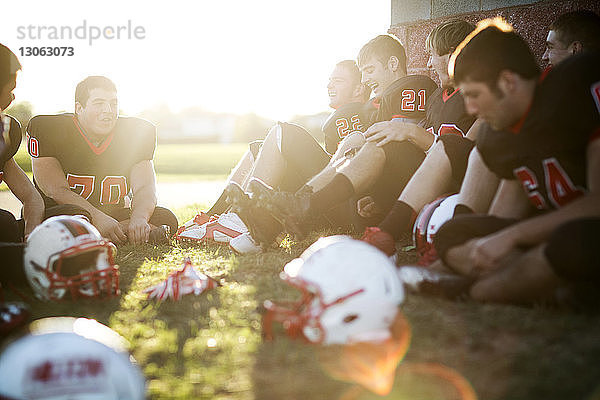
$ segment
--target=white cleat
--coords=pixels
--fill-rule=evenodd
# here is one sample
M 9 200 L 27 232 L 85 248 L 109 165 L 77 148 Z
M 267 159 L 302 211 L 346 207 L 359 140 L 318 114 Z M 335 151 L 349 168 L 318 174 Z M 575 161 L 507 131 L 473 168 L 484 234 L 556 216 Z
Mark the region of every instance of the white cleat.
M 246 225 L 242 221 L 237 214 L 230 212 L 221 215 L 216 220 L 210 221 L 202 225 L 194 226 L 194 224 L 177 235 L 178 239 L 182 240 L 201 241 L 206 242 L 210 241 L 220 243 L 229 243 L 230 240 L 248 232 Z
M 245 233 L 233 238 L 229 241 L 229 245 L 231 249 L 240 254 L 253 254 L 257 253 L 261 251 L 261 247 L 257 244 L 249 233 Z

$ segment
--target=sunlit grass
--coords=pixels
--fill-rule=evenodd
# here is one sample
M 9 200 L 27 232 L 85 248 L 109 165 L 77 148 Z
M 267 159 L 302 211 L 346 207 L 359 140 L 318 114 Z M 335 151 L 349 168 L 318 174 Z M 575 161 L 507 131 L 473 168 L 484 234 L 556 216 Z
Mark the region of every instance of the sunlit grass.
M 261 337 L 261 306 L 266 299 L 294 299 L 298 293 L 279 280 L 279 273 L 285 263 L 297 256 L 319 236 L 340 233 L 336 231 L 313 232 L 301 243 L 286 238 L 281 246 L 257 255 L 237 256 L 221 245 L 175 244 L 171 246 L 120 246 L 116 261 L 120 264 L 122 297 L 105 301 L 43 303 L 33 299 L 28 288 L 18 288 L 28 296 L 34 318 L 60 315 L 93 317 L 116 330 L 130 342 L 132 352 L 147 378 L 150 399 L 224 399 L 247 400 L 310 399 L 403 399 L 470 400 L 474 391 L 478 399 L 597 399 L 591 393 L 600 393 L 600 320 L 598 316 L 573 313 L 540 307 L 529 308 L 456 302 L 410 295 L 401 308 L 411 328 L 412 338 L 406 355 L 399 367 L 391 394 L 387 397 L 380 397 L 351 384 L 337 381 L 324 372 L 318 361 L 317 348 L 280 337 L 275 342 L 264 342 Z M 185 256 L 189 256 L 200 270 L 219 280 L 222 286 L 197 296 L 189 295 L 177 302 L 158 303 L 146 300 L 143 289 L 160 281 L 180 267 Z M 217 144 L 189 151 L 189 157 L 202 157 L 189 163 L 213 163 L 206 173 L 225 176 L 246 146 L 229 151 Z M 157 165 L 167 169 L 177 165 L 182 177 L 195 176 L 186 172 L 195 169 L 179 159 L 177 145 L 169 145 Z M 180 222 L 186 221 L 210 205 L 197 203 L 174 210 Z M 415 263 L 414 251 L 401 253 L 401 262 Z M 4 289 L 7 299 L 20 299 L 13 291 Z M 178 173 L 159 174 L 175 181 Z M 162 144 L 156 154 L 164 152 Z

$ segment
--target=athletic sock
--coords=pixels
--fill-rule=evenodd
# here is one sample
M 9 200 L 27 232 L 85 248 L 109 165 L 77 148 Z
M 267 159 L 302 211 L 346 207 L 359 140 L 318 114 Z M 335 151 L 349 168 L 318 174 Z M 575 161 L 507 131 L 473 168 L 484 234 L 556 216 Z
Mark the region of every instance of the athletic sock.
M 213 205 L 206 213 L 210 216 L 217 214 L 223 214 L 229 209 L 230 205 L 226 200 L 227 196 L 226 195 L 223 191 L 217 200 Z
M 465 205 L 461 204 L 457 204 L 455 207 L 453 215 L 454 216 L 466 214 L 474 214 L 474 211 L 469 207 Z
M 313 194 L 310 199 L 310 207 L 311 213 L 318 214 L 325 212 L 344 201 L 354 196 L 355 194 L 354 188 L 350 180 L 342 174 L 336 173 L 333 179 L 324 187 Z
M 393 207 L 384 220 L 379 225 L 380 229 L 389 233 L 397 240 L 402 234 L 410 231 L 412 222 L 414 221 L 416 213 L 408 204 L 399 200 L 395 202 Z

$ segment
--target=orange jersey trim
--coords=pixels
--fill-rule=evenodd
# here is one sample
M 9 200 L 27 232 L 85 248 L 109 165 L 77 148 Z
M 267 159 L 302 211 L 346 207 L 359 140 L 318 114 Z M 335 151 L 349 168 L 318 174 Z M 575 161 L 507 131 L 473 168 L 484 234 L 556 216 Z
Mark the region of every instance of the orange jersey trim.
M 107 149 L 111 142 L 114 135 L 114 130 L 110 134 L 99 147 L 94 145 L 88 138 L 85 134 L 76 117 L 73 115 L 73 120 L 76 127 L 77 127 L 78 131 L 87 143 L 91 150 L 97 155 L 101 154 Z

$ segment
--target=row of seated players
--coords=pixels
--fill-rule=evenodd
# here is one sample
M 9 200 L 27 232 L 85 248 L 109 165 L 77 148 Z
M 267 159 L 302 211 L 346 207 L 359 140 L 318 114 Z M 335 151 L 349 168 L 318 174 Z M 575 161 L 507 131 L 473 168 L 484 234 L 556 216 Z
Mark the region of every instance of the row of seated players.
M 441 208 L 449 211 L 444 218 L 428 221 L 437 205 L 430 205 L 415 228 L 416 237 L 426 265 L 441 255 L 441 259 L 418 279 L 442 279 L 432 271 L 452 272 L 464 277 L 463 289 L 482 301 L 528 302 L 555 298 L 574 282 L 585 282 L 598 275 L 589 238 L 596 237 L 592 152 L 597 134 L 598 103 L 597 62 L 593 55 L 599 48 L 600 18 L 590 11 L 577 11 L 560 16 L 550 27 L 544 59 L 550 67 L 542 74 L 526 42 L 503 22 L 482 22 L 475 32 L 465 21 L 448 21 L 435 28 L 427 39 L 430 61 L 443 86 L 427 98 L 424 117 L 417 125 L 402 112 L 405 76 L 386 82 L 378 69 L 391 74 L 399 57 L 385 52 L 389 47 L 376 42 L 392 39 L 380 36 L 363 47 L 358 58 L 363 83 L 380 93 L 381 106 L 396 93 L 394 114 L 386 120 L 378 111 L 363 134 L 346 136 L 332 159 L 317 173 L 290 191 L 282 177 L 289 171 L 302 171 L 301 164 L 316 165 L 307 149 L 305 132 L 297 127 L 282 123 L 270 131 L 250 171 L 223 193 L 235 211 L 204 225 L 217 206 L 179 229 L 180 238 L 226 241 L 238 252 L 256 251 L 275 242 L 282 231 L 298 236 L 322 226 L 344 227 L 379 224 L 365 231 L 365 239 L 390 254 L 395 252 L 394 240 L 412 229 L 416 212 L 444 193 L 461 192 Z M 488 63 L 477 72 L 469 65 L 471 52 Z M 536 279 L 522 279 L 522 266 L 516 257 L 536 272 Z M 439 224 L 456 214 L 489 214 L 454 218 L 440 229 Z M 218 228 L 220 224 L 237 232 L 232 235 Z M 564 231 L 571 233 L 569 243 L 564 242 Z M 479 43 L 492 43 L 488 52 Z M 422 131 L 438 133 L 426 137 Z M 576 259 L 579 268 L 570 267 Z M 571 221 L 585 216 L 586 221 Z M 428 235 L 424 228 L 433 227 Z
M 378 101 L 375 107 L 358 107 L 359 114 L 344 113 L 353 102 L 340 104 L 325 128 L 344 140 L 332 158 L 298 126 L 280 123 L 270 131 L 250 168 L 236 168 L 242 178 L 240 185 L 231 184 L 223 195 L 237 212 L 206 224 L 202 214 L 178 230 L 178 238 L 208 239 L 206 232 L 217 232 L 215 225 L 227 226 L 227 218 L 232 221 L 234 234 L 211 235 L 240 240 L 241 246 L 233 249 L 256 251 L 259 243 L 270 246 L 283 230 L 299 236 L 308 230 L 325 225 L 361 227 L 380 222 L 380 229 L 369 229 L 380 237 L 373 242 L 391 243 L 405 227 L 407 219 L 436 195 L 456 189 L 462 182 L 474 137 L 493 128 L 501 130 L 508 126 L 497 123 L 478 109 L 465 107 L 460 90 L 453 88 L 451 55 L 474 28 L 464 21 L 452 20 L 437 26 L 427 38 L 427 48 L 431 55 L 429 63 L 443 83 L 439 89 L 428 77 L 406 75 L 406 54 L 401 44 L 389 35 L 378 36 L 362 47 L 358 57 L 361 80 L 353 79 L 350 91 L 363 95 L 370 88 Z M 150 239 L 150 230 L 167 225 L 174 231 L 178 223 L 171 212 L 156 206 L 155 176 L 152 166 L 155 138 L 154 127 L 142 120 L 118 117 L 116 88 L 106 77 L 89 77 L 78 85 L 74 115 L 38 116 L 28 126 L 28 149 L 32 158 L 35 184 L 45 203 L 45 211 L 41 218 L 64 214 L 84 215 L 96 225 L 102 235 L 117 243 L 128 241 L 138 243 Z M 597 26 L 595 13 L 576 12 L 562 19 L 592 20 L 590 30 Z M 548 59 L 552 39 L 559 38 L 564 25 L 557 21 L 549 36 Z M 570 41 L 574 52 L 595 47 L 582 39 Z M 342 91 L 334 86 L 342 81 L 332 77 L 328 94 L 333 99 Z M 25 235 L 31 231 L 33 218 L 26 218 L 35 213 L 25 207 Z M 474 174 L 485 174 L 489 165 L 480 161 Z M 11 162 L 16 140 L 7 140 L 12 144 L 4 154 Z M 127 193 L 134 194 L 131 208 L 124 208 Z M 337 68 L 356 74 L 351 65 L 338 64 Z M 225 201 L 218 202 L 208 214 L 215 214 Z M 568 192 L 568 182 L 556 190 L 560 193 Z M 353 128 L 367 128 L 363 134 L 352 133 Z M 477 209 L 469 205 L 460 201 L 458 208 Z M 494 180 L 476 181 L 477 188 Z M 15 122 L 9 120 L 8 139 Z M 286 174 L 295 175 L 295 182 L 285 179 Z M 526 79 L 537 75 L 537 67 Z M 446 168 L 434 168 L 441 164 L 446 163 Z M 477 123 L 471 115 L 481 117 Z M 560 165 L 551 171 L 565 169 Z M 284 189 L 276 192 L 273 187 Z

